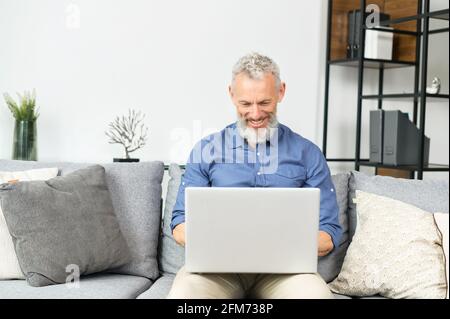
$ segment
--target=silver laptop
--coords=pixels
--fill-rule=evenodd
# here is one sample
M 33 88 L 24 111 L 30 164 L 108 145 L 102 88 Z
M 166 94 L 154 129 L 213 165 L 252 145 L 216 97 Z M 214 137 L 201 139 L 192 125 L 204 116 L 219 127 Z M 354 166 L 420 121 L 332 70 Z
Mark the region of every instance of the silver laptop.
M 320 190 L 316 188 L 222 188 L 186 188 L 185 200 L 186 236 L 186 268 L 187 272 L 213 273 L 317 273 L 318 252 L 317 247 L 320 199 Z

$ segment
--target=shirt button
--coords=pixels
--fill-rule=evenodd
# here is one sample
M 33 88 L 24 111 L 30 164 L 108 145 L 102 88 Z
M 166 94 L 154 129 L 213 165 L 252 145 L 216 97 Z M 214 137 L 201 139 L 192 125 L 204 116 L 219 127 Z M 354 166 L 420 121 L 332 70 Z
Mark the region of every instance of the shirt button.
M 260 154 L 261 153 L 257 152 L 257 156 L 260 156 Z
M 261 172 L 257 172 L 258 177 L 260 174 L 261 176 Z

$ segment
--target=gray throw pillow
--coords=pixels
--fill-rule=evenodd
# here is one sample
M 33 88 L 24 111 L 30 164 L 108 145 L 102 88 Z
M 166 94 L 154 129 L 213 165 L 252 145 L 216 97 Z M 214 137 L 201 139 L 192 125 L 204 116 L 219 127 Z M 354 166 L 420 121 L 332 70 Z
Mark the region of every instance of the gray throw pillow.
M 169 170 L 170 182 L 169 180 L 165 204 L 162 237 L 160 249 L 160 267 L 163 273 L 176 274 L 180 268 L 184 265 L 185 261 L 184 248 L 178 245 L 175 241 L 171 233 L 170 224 L 172 217 L 173 208 L 175 204 L 179 186 L 181 182 L 183 171 L 177 164 L 171 164 Z M 339 274 L 349 244 L 348 231 L 348 187 L 349 173 L 331 176 L 335 187 L 338 205 L 339 205 L 339 218 L 343 233 L 340 246 L 336 248 L 329 255 L 319 258 L 318 267 L 318 271 L 327 283 L 331 281 Z
M 117 273 L 140 276 L 155 280 L 159 277 L 158 260 L 158 239 L 160 235 L 161 209 L 161 197 L 162 189 L 161 184 L 164 172 L 164 164 L 158 160 L 153 162 L 101 164 L 105 167 L 107 186 L 110 192 L 115 213 L 124 236 L 127 242 L 132 258 L 130 262 L 118 269 Z M 0 171 L 14 171 L 40 168 L 59 167 L 60 175 L 64 176 L 74 171 L 94 165 L 93 164 L 64 162 L 52 163 L 28 161 L 4 160 L 0 159 Z
M 389 177 L 385 176 L 370 176 L 353 170 L 350 177 L 349 184 L 349 234 L 350 242 L 355 232 L 357 220 L 356 209 L 356 204 L 353 203 L 353 198 L 356 198 L 355 190 L 360 190 L 365 192 L 387 197 L 407 203 L 429 212 L 436 212 L 449 213 L 449 182 L 444 180 L 413 180 Z
M 129 249 L 120 229 L 113 207 L 111 198 L 106 184 L 105 169 L 101 166 L 97 165 L 76 171 L 66 176 L 58 177 L 45 181 L 20 182 L 12 185 L 4 184 L 0 192 L 0 198 L 5 218 L 13 241 L 20 266 L 29 284 L 36 287 L 60 283 L 64 283 L 74 267 L 78 267 L 80 275 L 86 275 L 119 267 L 130 261 Z

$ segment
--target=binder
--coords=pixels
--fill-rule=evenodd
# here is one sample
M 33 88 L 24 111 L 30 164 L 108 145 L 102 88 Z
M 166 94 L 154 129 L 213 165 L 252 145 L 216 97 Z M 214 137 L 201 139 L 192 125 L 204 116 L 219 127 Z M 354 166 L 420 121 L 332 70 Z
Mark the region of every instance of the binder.
M 359 56 L 360 42 L 360 29 L 362 21 L 361 20 L 361 12 L 360 10 L 356 10 L 354 14 L 354 24 L 355 22 L 354 29 L 354 36 L 353 34 L 354 39 L 353 52 L 352 54 L 354 58 L 358 58 Z
M 409 165 L 414 166 L 418 165 L 420 161 L 419 152 L 421 146 L 420 143 L 420 130 L 409 119 L 407 114 L 397 110 L 395 111 L 384 111 L 384 127 L 383 134 L 384 138 L 383 147 L 383 164 L 396 166 L 403 165 Z M 430 143 L 430 139 L 425 136 L 424 159 L 424 166 L 428 165 Z
M 347 57 L 350 58 L 358 58 L 361 46 L 360 45 L 360 29 L 361 25 L 366 23 L 366 19 L 370 13 L 365 12 L 363 18 L 360 10 L 353 10 L 348 12 L 348 34 Z M 390 19 L 390 16 L 388 14 L 380 13 L 380 22 L 385 21 Z M 364 19 L 364 21 L 361 20 Z
M 370 112 L 370 132 L 369 136 L 370 140 L 370 162 L 375 163 L 383 163 L 383 140 L 384 110 L 374 110 Z
M 353 59 L 351 58 L 356 58 L 356 56 L 354 56 L 355 48 L 354 50 L 355 42 L 355 37 L 356 17 L 356 10 L 352 10 L 354 11 L 349 11 L 348 16 L 348 38 L 347 53 L 347 57 Z

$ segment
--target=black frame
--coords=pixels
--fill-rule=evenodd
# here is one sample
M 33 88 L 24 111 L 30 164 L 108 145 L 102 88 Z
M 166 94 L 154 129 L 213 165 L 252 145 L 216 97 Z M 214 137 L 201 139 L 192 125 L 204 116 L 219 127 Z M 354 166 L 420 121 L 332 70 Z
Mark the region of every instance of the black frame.
M 417 15 L 380 22 L 380 26 L 388 25 L 417 20 L 417 32 L 402 30 L 392 30 L 378 29 L 379 31 L 416 36 L 416 45 L 415 62 L 377 60 L 364 58 L 365 54 L 365 31 L 366 27 L 362 21 L 360 26 L 360 40 L 361 46 L 358 59 L 331 60 L 331 43 L 333 0 L 328 0 L 328 12 L 326 54 L 324 110 L 323 142 L 322 151 L 328 162 L 355 162 L 355 170 L 359 170 L 361 166 L 371 166 L 377 168 L 391 168 L 410 171 L 412 179 L 417 170 L 417 178 L 421 180 L 425 171 L 436 172 L 449 172 L 449 165 L 434 164 L 423 165 L 424 156 L 426 103 L 428 98 L 449 99 L 449 94 L 426 94 L 427 82 L 428 50 L 429 34 L 449 32 L 449 28 L 429 30 L 429 23 L 431 18 L 449 20 L 449 9 L 430 12 L 430 0 L 418 0 Z M 361 122 L 363 101 L 369 99 L 378 99 L 378 109 L 383 109 L 383 100 L 388 99 L 405 99 L 403 98 L 413 99 L 413 121 L 417 126 L 419 119 L 420 141 L 420 164 L 416 166 L 392 166 L 375 163 L 370 163 L 368 159 L 361 159 Z M 357 67 L 358 73 L 357 115 L 356 132 L 355 158 L 327 158 L 328 127 L 330 72 L 331 65 Z M 383 94 L 384 73 L 385 69 L 402 67 L 415 67 L 414 86 L 414 92 L 405 94 Z M 378 95 L 363 95 L 364 68 L 374 68 L 379 69 Z M 360 10 L 364 13 L 366 6 L 366 0 L 360 0 Z

